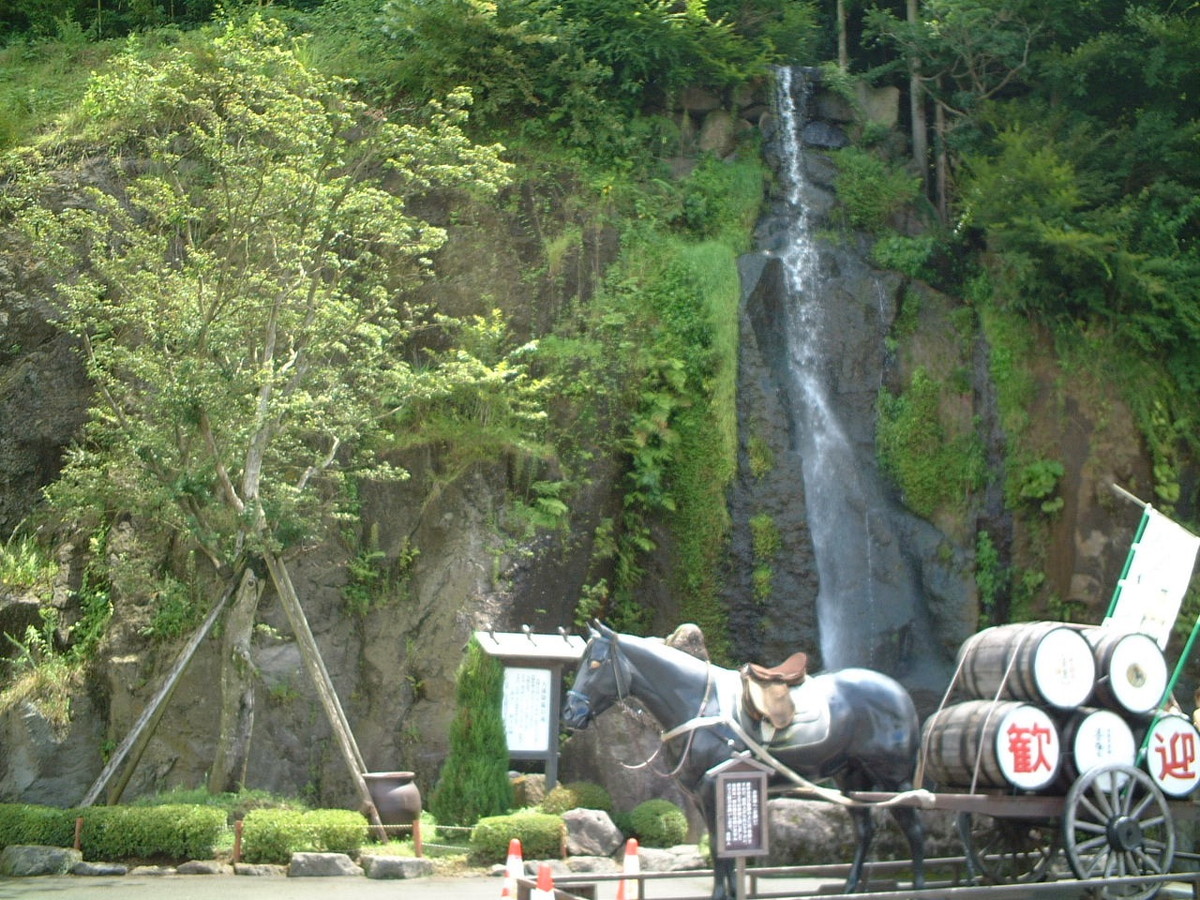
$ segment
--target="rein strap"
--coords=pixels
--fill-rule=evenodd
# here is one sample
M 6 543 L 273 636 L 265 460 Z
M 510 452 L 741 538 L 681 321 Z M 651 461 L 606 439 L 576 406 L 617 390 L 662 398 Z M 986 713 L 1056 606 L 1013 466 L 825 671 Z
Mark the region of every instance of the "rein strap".
M 931 809 L 934 802 L 934 795 L 926 789 L 919 788 L 897 793 L 885 801 L 869 802 L 856 800 L 837 790 L 821 787 L 806 779 L 779 761 L 763 746 L 750 737 L 740 724 L 725 715 L 696 717 L 661 734 L 664 743 L 685 733 L 692 734 L 699 729 L 724 725 L 729 728 L 757 758 L 794 783 L 799 789 L 825 800 L 847 807 L 884 807 L 896 805 L 910 805 L 909 801 L 915 799 L 918 806 Z

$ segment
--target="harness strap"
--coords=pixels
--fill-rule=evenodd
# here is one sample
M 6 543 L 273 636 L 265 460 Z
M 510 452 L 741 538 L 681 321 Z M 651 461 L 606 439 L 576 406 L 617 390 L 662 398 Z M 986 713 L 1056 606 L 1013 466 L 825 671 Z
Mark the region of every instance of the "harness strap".
M 779 761 L 763 746 L 749 736 L 739 723 L 724 715 L 696 717 L 661 734 L 663 743 L 685 733 L 693 734 L 697 729 L 722 725 L 730 728 L 756 757 L 805 791 L 813 794 L 822 799 L 847 807 L 886 807 L 896 805 L 908 805 L 907 801 L 915 799 L 919 807 L 933 808 L 935 798 L 931 792 L 921 787 L 898 793 L 887 800 L 875 802 L 858 801 L 837 790 L 822 787 L 813 783 Z

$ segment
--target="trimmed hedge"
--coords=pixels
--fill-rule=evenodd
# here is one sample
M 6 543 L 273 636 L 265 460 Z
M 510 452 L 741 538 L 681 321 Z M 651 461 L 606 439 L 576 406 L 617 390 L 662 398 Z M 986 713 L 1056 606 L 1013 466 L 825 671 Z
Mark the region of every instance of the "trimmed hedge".
M 679 806 L 665 799 L 655 798 L 639 804 L 629 815 L 629 823 L 634 835 L 643 846 L 655 848 L 667 848 L 683 843 L 687 838 L 688 824 L 685 813 Z
M 524 857 L 529 859 L 560 858 L 563 853 L 566 830 L 561 816 L 543 813 L 522 811 L 511 815 L 480 818 L 471 835 L 470 846 L 473 858 L 481 864 L 502 863 L 507 859 L 508 846 L 512 838 L 520 839 Z
M 91 807 L 80 809 L 62 809 L 24 804 L 0 804 L 0 847 L 16 844 L 39 844 L 64 847 L 73 846 L 76 819 L 82 817 L 81 849 L 85 857 L 92 859 L 165 858 L 178 861 L 212 858 L 219 842 L 228 830 L 225 813 L 215 808 L 190 805 L 169 805 L 153 807 Z
M 248 812 L 243 821 L 242 849 L 245 860 L 251 863 L 288 863 L 293 852 L 336 852 L 355 856 L 368 836 L 368 823 L 360 813 L 348 810 L 323 810 L 305 811 L 273 809 L 261 809 Z
M 91 807 L 73 812 L 84 819 L 81 840 L 81 850 L 87 859 L 148 859 L 164 857 L 173 860 L 210 859 L 215 855 L 216 847 L 228 829 L 225 812 L 217 808 L 188 805 L 165 805 L 153 807 Z
M 71 847 L 74 841 L 75 811 L 29 804 L 0 804 L 0 849 L 12 845 L 31 844 L 64 847 Z

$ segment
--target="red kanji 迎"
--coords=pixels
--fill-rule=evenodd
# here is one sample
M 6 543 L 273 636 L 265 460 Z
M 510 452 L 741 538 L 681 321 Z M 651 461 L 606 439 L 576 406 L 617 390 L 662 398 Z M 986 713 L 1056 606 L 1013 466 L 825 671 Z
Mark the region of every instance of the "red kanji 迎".
M 1192 767 L 1196 760 L 1196 744 L 1194 735 L 1186 732 L 1177 732 L 1170 735 L 1168 740 L 1161 734 L 1154 735 L 1159 745 L 1154 748 L 1160 759 L 1161 766 L 1159 776 L 1160 781 L 1168 777 L 1179 779 L 1194 779 L 1196 774 Z

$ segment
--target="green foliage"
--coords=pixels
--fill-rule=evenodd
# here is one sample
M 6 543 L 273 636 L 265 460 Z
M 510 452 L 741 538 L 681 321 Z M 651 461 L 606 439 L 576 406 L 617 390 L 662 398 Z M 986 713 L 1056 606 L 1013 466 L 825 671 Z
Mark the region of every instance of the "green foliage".
M 683 810 L 670 801 L 660 798 L 654 798 L 643 802 L 633 809 L 630 814 L 629 823 L 633 834 L 643 846 L 657 848 L 667 848 L 683 843 L 686 839 L 688 828 L 687 819 Z
M 90 807 L 76 812 L 84 818 L 81 849 L 86 859 L 100 859 L 165 858 L 178 861 L 212 858 L 217 845 L 227 833 L 226 815 L 220 808 L 180 805 L 163 805 L 148 807 Z
M 774 453 L 769 443 L 762 437 L 756 433 L 751 433 L 747 443 L 747 451 L 751 473 L 756 478 L 761 478 L 774 469 L 775 465 Z
M 840 202 L 839 212 L 850 226 L 873 232 L 881 231 L 895 214 L 915 200 L 920 190 L 920 180 L 897 168 L 891 166 L 875 154 L 853 147 L 847 147 L 835 152 L 833 157 L 837 165 L 836 191 Z
M 737 442 L 736 389 L 739 289 L 735 256 L 743 247 L 761 201 L 762 170 L 756 163 L 732 165 L 710 161 L 697 169 L 696 196 L 722 197 L 706 208 L 711 215 L 706 230 L 715 237 L 695 243 L 664 235 L 664 229 L 680 224 L 674 211 L 630 230 L 619 262 L 598 302 L 600 321 L 619 330 L 615 351 L 624 408 L 631 410 L 630 429 L 620 444 L 629 461 L 622 514 L 597 531 L 595 560 L 613 560 L 614 576 L 602 596 L 594 591 L 587 596 L 588 608 L 622 630 L 643 630 L 650 614 L 639 601 L 636 588 L 643 573 L 641 561 L 655 546 L 650 525 L 655 519 L 668 523 L 675 539 L 678 561 L 672 574 L 683 617 L 700 625 L 709 637 L 709 650 L 717 660 L 724 654 L 725 614 L 716 579 L 730 527 L 724 492 L 736 469 Z
M 909 508 L 920 515 L 930 518 L 940 507 L 961 504 L 969 493 L 982 487 L 986 468 L 981 444 L 975 435 L 967 434 L 955 437 L 946 434 L 939 412 L 941 386 L 922 368 L 915 371 L 910 384 L 902 395 L 893 395 L 885 389 L 880 394 L 877 428 L 877 449 L 882 467 L 895 479 Z
M 387 553 L 379 549 L 378 524 L 373 522 L 368 531 L 366 543 L 347 563 L 348 581 L 341 591 L 349 609 L 358 616 L 364 616 L 373 609 L 387 605 L 405 595 L 412 566 L 419 555 L 419 550 L 406 542 L 395 560 L 390 560 Z
M 64 652 L 59 646 L 60 615 L 56 608 L 44 607 L 38 610 L 42 626 L 28 626 L 21 641 L 7 634 L 3 635 L 17 652 L 10 662 L 11 676 L 0 695 L 0 711 L 7 711 L 24 702 L 32 704 L 56 732 L 64 731 L 70 722 L 72 698 L 83 685 L 83 663 L 78 654 L 70 650 Z
M 0 849 L 10 845 L 23 845 L 28 844 L 67 847 L 73 846 L 76 811 L 29 804 L 0 804 Z
M 975 580 L 978 592 L 980 609 L 987 625 L 1003 624 L 998 615 L 1001 609 L 1001 595 L 1007 591 L 1007 573 L 1001 565 L 998 550 L 987 530 L 977 533 L 975 559 Z
M 429 390 L 449 391 L 463 370 L 441 360 L 418 370 L 403 349 L 417 326 L 417 314 L 403 301 L 428 273 L 428 258 L 446 235 L 407 210 L 408 198 L 435 189 L 495 190 L 508 173 L 496 147 L 477 147 L 463 133 L 469 96 L 459 93 L 401 122 L 390 121 L 351 97 L 347 85 L 307 67 L 280 25 L 252 16 L 202 40 L 147 58 L 136 41 L 93 79 L 75 117 L 41 145 L 8 155 L 4 204 L 59 291 L 64 327 L 81 342 L 98 403 L 83 439 L 69 454 L 63 475 L 47 493 L 67 518 L 132 509 L 145 527 L 176 536 L 221 567 L 246 550 L 277 550 L 311 543 L 342 498 L 347 477 L 402 478 L 375 456 L 397 411 Z M 82 145 L 129 152 L 144 161 L 134 170 L 110 173 L 120 188 L 80 187 L 88 201 L 65 209 L 51 203 L 51 157 Z M 190 596 L 167 580 L 148 578 L 142 585 L 161 607 L 151 629 L 170 637 L 192 624 Z M 422 321 L 420 328 L 448 333 L 455 323 Z
M 935 252 L 936 238 L 929 234 L 912 237 L 896 234 L 885 234 L 873 245 L 871 253 L 873 261 L 882 268 L 898 271 L 911 278 L 929 280 L 933 274 L 929 264 Z
M 1064 473 L 1064 465 L 1056 460 L 1036 459 L 1019 466 L 1009 479 L 1006 485 L 1007 500 L 1010 506 L 1015 508 L 1018 504 L 1033 502 L 1043 513 L 1050 514 L 1056 512 L 1063 507 L 1063 498 L 1054 496 Z
M 774 573 L 773 561 L 782 548 L 782 539 L 777 525 L 773 517 L 765 513 L 753 516 L 749 521 L 753 555 L 755 563 L 751 576 L 754 597 L 760 604 L 770 600 Z
M 560 816 L 531 811 L 522 811 L 509 815 L 489 816 L 479 819 L 471 834 L 470 843 L 472 859 L 479 864 L 504 863 L 511 839 L 520 839 L 524 857 L 532 859 L 558 858 L 562 855 L 566 832 L 565 826 Z
M 242 853 L 248 863 L 286 863 L 294 851 L 304 843 L 302 828 L 305 812 L 301 810 L 262 809 L 249 811 L 243 821 Z
M 602 786 L 593 782 L 577 781 L 565 784 L 559 784 L 549 791 L 539 806 L 543 813 L 559 815 L 569 810 L 577 808 L 595 809 L 610 812 L 614 809 L 610 793 Z
M 46 553 L 34 538 L 14 532 L 0 547 L 0 585 L 12 591 L 28 589 L 45 591 L 50 588 L 58 566 Z
M 503 696 L 503 666 L 499 660 L 487 654 L 472 637 L 457 676 L 454 717 L 449 736 L 449 752 L 428 806 L 440 823 L 455 825 L 472 825 L 482 817 L 499 815 L 512 806 L 513 790 L 507 774 L 508 758 L 505 731 L 501 715 Z
M 246 813 L 243 823 L 243 852 L 247 862 L 262 863 L 286 863 L 294 852 L 331 852 L 355 856 L 368 836 L 368 824 L 362 815 L 354 811 L 329 809 L 307 811 L 291 809 L 253 809 Z
M 818 45 L 821 39 L 820 25 L 820 12 L 816 4 L 805 0 L 707 0 L 708 16 L 715 21 L 723 20 L 731 23 L 734 31 L 756 45 L 761 45 L 770 59 L 784 63 L 795 62 L 806 63 L 817 59 Z

